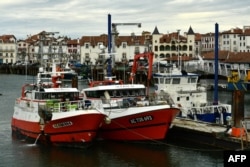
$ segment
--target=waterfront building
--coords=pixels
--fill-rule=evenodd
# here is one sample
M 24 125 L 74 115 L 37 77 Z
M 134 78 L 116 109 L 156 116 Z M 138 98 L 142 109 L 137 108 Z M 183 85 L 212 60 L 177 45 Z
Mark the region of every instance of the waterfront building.
M 250 26 L 244 26 L 243 29 L 242 34 L 239 35 L 239 43 L 238 48 L 240 52 L 250 52 Z
M 17 53 L 16 64 L 19 65 L 23 64 L 28 63 L 36 62 L 36 58 L 35 54 L 34 43 L 35 43 L 32 38 L 28 38 L 25 40 L 18 40 L 17 43 L 17 51 L 18 49 Z
M 66 54 L 69 60 L 73 60 L 77 62 L 81 62 L 81 51 L 80 40 L 78 39 L 67 39 L 69 40 L 65 41 L 67 43 L 66 50 Z M 62 52 L 63 54 L 63 51 Z
M 204 34 L 195 33 L 190 25 L 187 32 L 181 33 L 181 30 L 176 30 L 176 32 L 159 33 L 157 26 L 152 32 L 144 31 L 140 34 L 131 33 L 131 35 L 124 36 L 120 36 L 119 33 L 112 34 L 115 40 L 112 44 L 115 45 L 111 51 L 112 55 L 108 54 L 108 34 L 102 34 L 98 36 L 83 36 L 77 39 L 73 39 L 62 36 L 57 36 L 58 32 L 49 32 L 43 31 L 34 35 L 28 35 L 26 39 L 17 41 L 14 35 L 4 35 L 0 36 L 0 63 L 10 63 L 10 64 L 18 62 L 41 62 L 43 63 L 51 61 L 52 58 L 56 58 L 63 62 L 70 60 L 74 60 L 83 64 L 93 65 L 95 64 L 104 65 L 111 56 L 113 55 L 115 63 L 127 63 L 133 60 L 135 54 L 147 51 L 154 51 L 154 61 L 163 60 L 182 60 L 197 59 L 200 55 L 202 58 L 204 54 L 214 51 L 215 34 L 211 32 Z M 219 33 L 219 51 L 239 52 L 250 52 L 250 26 L 243 26 L 243 28 L 235 28 Z
M 220 43 L 220 49 L 223 50 L 233 52 L 240 52 L 241 49 L 237 46 L 241 45 L 239 44 L 240 40 L 238 39 L 242 38 L 240 36 L 242 35 L 243 31 L 242 29 L 238 28 L 233 28 L 227 31 L 224 31 L 220 33 L 220 40 L 219 45 Z
M 15 62 L 16 62 L 17 52 L 17 41 L 15 36 L 13 35 L 4 35 L 0 36 L 0 64 L 4 63 L 7 64 L 11 64 Z
M 205 53 L 210 52 L 214 50 L 215 34 L 210 32 L 211 33 L 202 34 L 201 37 L 201 55 Z
M 195 53 L 197 49 L 195 49 L 196 45 L 195 36 L 195 34 L 191 26 L 188 30 L 188 32 L 183 35 L 180 34 L 180 29 L 175 32 L 164 34 L 159 33 L 158 29 L 156 26 L 152 34 L 152 51 L 154 52 L 155 56 L 155 61 L 158 60 L 171 59 L 174 57 L 178 57 L 178 59 L 185 56 L 190 57 L 195 57 Z
M 49 62 L 53 59 L 57 59 L 63 62 L 66 62 L 69 57 L 72 56 L 72 53 L 78 53 L 74 51 L 72 52 L 71 44 L 71 40 L 66 37 L 57 37 L 53 36 L 58 32 L 49 32 L 43 31 L 39 33 L 34 35 L 30 35 L 24 40 L 19 40 L 17 44 L 18 52 L 17 57 L 17 61 L 19 62 L 23 62 L 34 63 L 38 62 L 46 64 L 49 66 Z
M 115 52 L 114 54 L 111 50 L 111 54 L 108 54 L 108 48 L 107 50 L 108 40 L 108 36 L 107 34 L 103 34 L 99 36 L 84 36 L 80 39 L 81 51 L 81 63 L 89 64 L 104 65 L 110 57 L 111 56 L 115 56 L 115 63 L 119 62 L 126 63 L 131 59 L 133 59 L 135 54 L 144 52 L 149 50 L 150 44 L 151 36 L 149 32 L 144 32 L 140 35 L 137 35 L 133 33 L 129 36 L 116 36 L 115 38 L 115 42 L 112 43 L 115 44 Z

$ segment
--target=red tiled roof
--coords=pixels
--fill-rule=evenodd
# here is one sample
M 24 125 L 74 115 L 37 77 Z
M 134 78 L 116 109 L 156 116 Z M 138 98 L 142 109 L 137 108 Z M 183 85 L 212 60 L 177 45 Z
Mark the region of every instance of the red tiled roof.
M 203 54 L 202 53 L 202 58 L 205 60 L 213 60 L 215 56 L 214 53 L 215 52 L 207 52 Z M 218 55 L 218 59 L 220 60 L 224 60 L 228 58 L 227 57 L 229 53 L 229 51 L 219 51 Z
M 10 41 L 11 37 L 12 38 L 16 39 L 14 35 L 2 35 L 1 37 L 0 35 L 0 40 L 2 40 L 4 44 L 5 43 L 13 43 L 16 41 Z
M 121 42 L 125 42 L 129 45 L 134 45 L 136 43 L 140 45 L 143 45 L 145 41 L 145 37 L 147 36 L 119 36 L 116 38 L 116 42 L 115 42 L 117 46 L 119 46 L 123 43 Z M 102 42 L 103 44 L 103 45 L 107 46 L 108 44 L 108 35 L 104 34 L 103 34 L 99 36 L 83 36 L 80 40 L 80 45 L 84 45 L 84 43 L 90 43 L 90 45 L 95 46 L 96 46 L 98 42 Z
M 244 33 L 242 34 L 246 35 L 250 35 L 250 29 L 245 29 Z
M 228 59 L 227 59 L 223 62 L 230 63 L 237 63 L 235 62 L 240 63 L 250 63 L 250 53 L 248 52 L 240 52 L 236 53 L 230 52 L 229 57 L 228 55 Z
M 238 53 L 226 51 L 219 51 L 218 55 L 218 59 L 223 62 L 228 63 L 250 63 L 250 52 L 238 52 Z M 214 60 L 214 52 L 207 52 L 209 53 L 204 53 L 202 56 L 204 60 Z
M 201 39 L 202 35 L 198 33 L 195 33 L 195 41 L 201 41 Z
M 71 40 L 67 40 L 67 45 L 77 45 L 78 43 L 78 39 L 75 39 Z
M 80 40 L 80 44 L 81 46 L 85 44 L 83 43 L 90 43 L 90 45 L 95 46 L 96 46 L 98 42 L 102 42 L 103 44 L 103 45 L 107 46 L 108 39 L 108 35 L 104 34 L 103 34 L 99 36 L 83 36 Z
M 243 32 L 243 30 L 239 28 L 235 28 L 230 30 L 224 31 L 220 34 L 242 34 Z
M 170 43 L 170 42 L 172 38 L 177 39 L 178 39 L 178 33 L 177 32 L 173 32 L 173 33 L 163 35 L 160 39 L 160 43 Z M 186 43 L 186 38 L 184 36 L 180 35 L 179 36 L 180 41 L 184 42 L 185 41 Z

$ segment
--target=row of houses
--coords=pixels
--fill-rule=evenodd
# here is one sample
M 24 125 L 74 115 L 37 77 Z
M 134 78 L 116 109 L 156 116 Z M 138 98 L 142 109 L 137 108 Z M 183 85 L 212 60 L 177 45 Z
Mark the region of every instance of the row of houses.
M 108 40 L 108 34 L 102 34 L 98 36 L 83 36 L 77 39 L 72 39 L 66 36 L 62 36 L 57 32 L 49 32 L 43 31 L 34 35 L 30 35 L 25 39 L 18 39 L 13 35 L 0 35 L 0 63 L 12 64 L 18 62 L 39 62 L 48 61 L 55 58 L 59 59 L 62 61 L 75 60 L 83 64 L 104 64 L 110 56 L 107 52 Z M 118 33 L 113 33 L 115 41 L 111 43 L 115 46 L 115 53 L 111 54 L 115 57 L 115 62 L 127 63 L 129 60 L 133 59 L 135 54 L 147 51 L 153 51 L 155 56 L 154 61 L 159 60 L 183 57 L 187 57 L 190 59 L 194 59 L 214 50 L 214 45 L 215 37 L 214 33 L 210 33 L 202 34 L 194 32 L 191 26 L 182 34 L 180 30 L 170 33 L 160 33 L 156 26 L 152 33 L 148 31 L 144 31 L 140 34 L 136 34 L 132 33 L 128 36 L 119 36 Z M 219 50 L 227 51 L 237 53 L 245 53 L 250 56 L 250 26 L 243 26 L 243 28 L 233 28 L 227 31 L 219 32 Z

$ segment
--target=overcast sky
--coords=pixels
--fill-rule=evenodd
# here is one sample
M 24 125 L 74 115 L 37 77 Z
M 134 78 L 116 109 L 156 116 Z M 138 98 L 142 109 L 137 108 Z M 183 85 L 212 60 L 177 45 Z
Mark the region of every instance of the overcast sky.
M 188 31 L 190 25 L 196 33 L 203 33 L 214 32 L 215 23 L 219 23 L 219 31 L 222 31 L 237 27 L 241 28 L 245 25 L 250 25 L 250 0 L 161 0 L 0 0 L 0 35 L 9 34 L 15 35 L 17 39 L 25 39 L 29 34 L 33 35 L 42 31 L 59 32 L 61 36 L 67 36 L 73 38 L 80 38 L 83 36 L 93 35 L 97 36 L 107 32 L 107 21 L 108 14 L 111 14 L 113 23 L 141 23 L 143 27 L 131 26 L 117 26 L 120 35 L 129 35 L 133 32 L 139 35 L 143 31 L 148 31 L 152 33 L 156 25 L 160 33 L 176 32 L 177 28 L 181 30 L 181 34 Z

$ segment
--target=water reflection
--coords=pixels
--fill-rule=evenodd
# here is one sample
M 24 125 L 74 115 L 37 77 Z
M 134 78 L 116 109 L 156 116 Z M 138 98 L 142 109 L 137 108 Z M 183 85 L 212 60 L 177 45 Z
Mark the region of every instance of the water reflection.
M 112 166 L 112 164 L 116 166 L 143 166 L 147 167 L 158 166 L 172 166 L 170 158 L 168 152 L 168 146 L 149 143 L 144 143 L 146 144 L 140 143 L 116 142 L 101 142 L 103 143 L 99 143 L 99 147 L 98 148 L 102 149 L 99 152 L 101 156 L 100 157 L 101 164 L 105 166 Z M 108 162 L 107 159 L 112 159 L 112 163 L 111 165 L 109 160 Z

